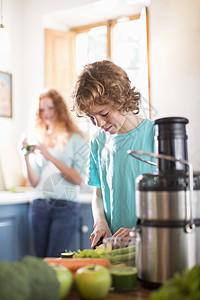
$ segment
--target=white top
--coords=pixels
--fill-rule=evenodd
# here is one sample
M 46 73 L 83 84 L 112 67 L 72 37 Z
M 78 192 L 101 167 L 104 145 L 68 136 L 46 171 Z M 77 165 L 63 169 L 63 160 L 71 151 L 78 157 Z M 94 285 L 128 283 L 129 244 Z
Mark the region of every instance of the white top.
M 40 179 L 38 184 L 34 190 L 34 199 L 40 198 L 41 199 L 58 199 L 74 201 L 76 202 L 79 201 L 79 193 L 80 187 L 71 183 L 65 179 L 61 174 L 60 170 L 56 168 L 54 164 L 47 160 L 40 154 L 32 154 L 33 162 L 33 166 L 38 175 Z M 73 134 L 67 143 L 64 150 L 57 149 L 53 148 L 47 148 L 50 154 L 60 160 L 64 164 L 69 167 L 76 169 L 83 180 L 85 179 L 86 167 L 88 159 L 89 146 L 87 141 L 81 135 L 77 134 Z

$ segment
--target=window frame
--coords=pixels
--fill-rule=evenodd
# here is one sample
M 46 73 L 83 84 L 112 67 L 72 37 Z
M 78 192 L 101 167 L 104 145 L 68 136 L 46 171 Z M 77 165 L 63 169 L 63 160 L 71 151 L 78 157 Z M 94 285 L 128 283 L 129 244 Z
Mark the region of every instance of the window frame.
M 71 88 L 75 82 L 76 76 L 76 60 L 75 56 L 76 50 L 76 36 L 81 33 L 85 33 L 95 27 L 103 26 L 107 26 L 107 59 L 113 61 L 113 31 L 114 27 L 117 23 L 117 19 L 113 19 L 105 21 L 77 27 L 70 28 L 70 30 L 66 32 L 56 31 L 58 30 L 45 29 L 45 86 L 52 86 L 56 88 L 65 94 L 69 95 Z M 149 17 L 148 8 L 145 6 L 146 24 L 147 48 L 147 69 L 148 83 L 149 117 L 151 120 L 151 108 L 150 85 L 150 75 L 149 34 Z M 64 74 L 63 71 L 63 63 L 61 66 L 62 70 L 59 70 L 57 64 L 57 60 L 58 62 L 61 56 L 67 63 L 65 67 Z M 141 14 L 136 14 L 127 17 L 130 21 L 139 19 Z M 55 46 L 57 42 L 62 42 L 64 46 L 60 47 L 62 54 L 56 49 L 59 48 Z M 60 77 L 59 73 L 63 74 L 63 75 L 62 81 L 60 85 Z
M 111 19 L 113 20 L 109 20 L 102 22 L 100 22 L 82 26 L 70 28 L 70 31 L 74 33 L 75 39 L 74 43 L 76 48 L 76 35 L 77 35 L 81 33 L 86 33 L 95 27 L 106 26 L 107 28 L 107 59 L 113 61 L 113 30 L 118 21 L 117 19 Z M 148 71 L 147 69 L 148 77 L 148 88 L 149 108 L 149 118 L 151 118 L 151 105 L 150 94 L 150 77 L 149 56 L 149 22 L 148 9 L 149 8 L 145 7 L 146 23 L 147 47 L 147 65 Z M 140 18 L 140 14 L 136 14 L 134 15 L 128 16 L 129 21 L 136 20 Z M 76 62 L 74 59 L 74 63 L 73 68 L 76 69 Z

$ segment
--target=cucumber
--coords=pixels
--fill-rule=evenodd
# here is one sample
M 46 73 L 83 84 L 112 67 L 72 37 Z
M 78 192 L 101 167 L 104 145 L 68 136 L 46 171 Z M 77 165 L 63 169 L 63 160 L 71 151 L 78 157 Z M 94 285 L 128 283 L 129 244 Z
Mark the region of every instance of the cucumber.
M 115 255 L 113 256 L 108 254 L 107 258 L 110 260 L 111 264 L 117 264 L 130 262 L 128 263 L 131 264 L 131 262 L 135 262 L 135 252 L 129 252 L 131 253 Z
M 116 249 L 115 249 L 108 251 L 108 254 L 113 256 L 115 255 L 124 254 L 132 252 L 135 252 L 136 247 L 134 246 L 136 245 L 130 245 L 132 246 Z
M 73 252 L 69 252 L 71 253 L 61 253 L 61 258 L 72 258 L 73 257 L 75 253 Z

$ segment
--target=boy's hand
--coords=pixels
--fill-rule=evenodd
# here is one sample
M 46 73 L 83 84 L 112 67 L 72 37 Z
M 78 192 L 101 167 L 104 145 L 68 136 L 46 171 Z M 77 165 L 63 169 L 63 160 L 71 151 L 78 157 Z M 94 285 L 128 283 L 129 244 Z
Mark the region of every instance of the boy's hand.
M 106 221 L 102 221 L 100 222 L 95 224 L 94 226 L 94 230 L 91 235 L 90 238 L 92 245 L 91 243 L 91 248 L 94 248 L 100 239 L 100 238 L 104 239 L 102 238 L 110 237 L 111 235 L 111 233 L 108 226 Z
M 125 228 L 121 228 L 112 236 L 115 237 L 128 237 L 133 236 L 134 233 L 133 229 Z

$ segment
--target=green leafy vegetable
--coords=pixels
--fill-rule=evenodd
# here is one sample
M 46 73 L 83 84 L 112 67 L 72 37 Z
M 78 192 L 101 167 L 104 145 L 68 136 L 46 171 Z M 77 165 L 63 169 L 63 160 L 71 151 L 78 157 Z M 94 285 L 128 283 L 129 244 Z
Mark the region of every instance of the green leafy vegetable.
M 59 300 L 59 283 L 57 279 L 56 273 L 46 262 L 41 259 L 31 256 L 26 256 L 20 261 L 12 263 L 11 262 L 3 261 L 0 262 L 0 299 L 5 300 L 55 300 Z
M 14 187 L 10 187 L 12 188 L 7 189 L 13 193 L 24 193 L 24 191 L 20 190 L 18 190 Z
M 29 283 L 27 270 L 22 266 L 17 263 L 12 263 L 4 261 L 0 261 L 0 299 L 8 300 L 11 299 L 16 300 L 16 299 L 20 300 L 31 299 L 31 291 L 30 291 L 28 283 Z
M 159 299 L 166 300 L 199 300 L 200 298 L 200 266 L 196 266 L 191 269 L 187 270 L 183 273 L 183 275 L 178 274 L 178 273 L 173 276 L 173 278 L 169 280 L 158 289 L 158 290 L 151 293 L 150 300 L 161 300 Z
M 24 267 L 28 271 L 29 277 L 28 275 L 29 283 L 29 287 L 31 291 L 31 299 L 38 300 L 52 299 L 53 300 L 59 299 L 59 283 L 57 280 L 56 274 L 54 270 L 42 259 L 31 256 L 25 256 L 20 262 L 20 264 L 25 266 Z
M 95 250 L 91 249 L 83 249 L 85 250 L 80 251 L 82 250 L 78 250 L 78 252 L 77 252 L 72 256 L 75 258 L 105 258 L 105 251 L 101 253 L 97 253 Z
M 109 259 L 111 263 L 115 263 L 115 264 L 123 262 L 124 263 L 125 263 L 135 258 L 135 245 L 128 247 L 110 250 L 104 249 L 102 247 L 97 250 L 89 249 L 79 250 L 76 252 L 69 251 L 65 250 L 65 253 L 71 255 L 69 254 L 73 253 L 73 258 L 107 258 Z

